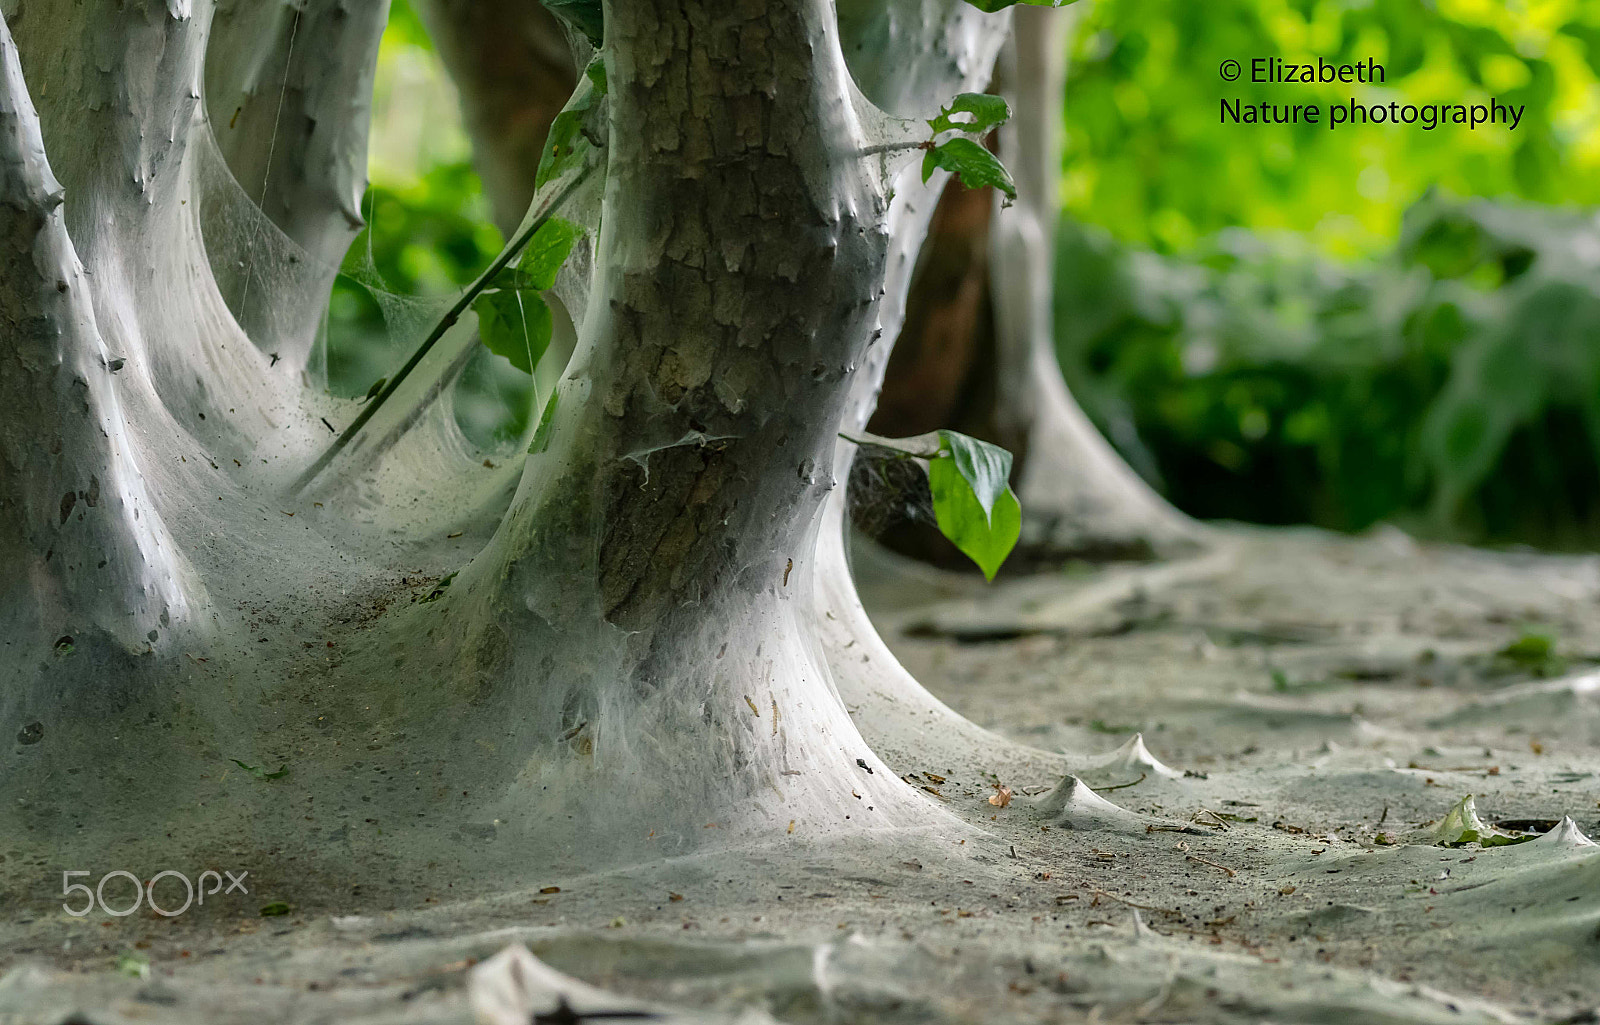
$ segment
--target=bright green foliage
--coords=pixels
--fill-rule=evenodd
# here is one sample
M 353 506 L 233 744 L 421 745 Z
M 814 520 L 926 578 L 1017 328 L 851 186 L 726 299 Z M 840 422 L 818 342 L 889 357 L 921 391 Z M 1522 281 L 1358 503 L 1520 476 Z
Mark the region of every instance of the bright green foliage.
M 940 431 L 940 456 L 950 458 L 960 475 L 969 485 L 983 510 L 986 519 L 990 517 L 997 501 L 1009 487 L 1009 479 L 1013 463 L 1012 454 L 1003 448 L 953 431 Z
M 935 146 L 927 152 L 922 169 L 923 182 L 927 181 L 936 169 L 944 169 L 956 175 L 967 189 L 989 187 L 997 188 L 1013 201 L 1017 194 L 1015 185 L 1009 173 L 993 153 L 971 139 L 955 138 Z
M 1064 7 L 1076 1 L 1074 0 L 966 0 L 973 6 L 982 11 L 989 12 L 996 12 L 1021 3 L 1032 6 L 1051 7 Z
M 976 135 L 981 135 L 1005 123 L 1011 116 L 1010 106 L 1002 96 L 978 93 L 964 93 L 959 95 L 934 118 L 927 122 L 935 135 L 954 130 Z M 968 114 L 969 118 L 955 119 L 955 114 Z
M 1403 212 L 1432 184 L 1458 195 L 1513 196 L 1539 202 L 1600 203 L 1600 5 L 1590 0 L 1360 0 L 1118 0 L 1088 7 L 1076 31 L 1066 100 L 1065 201 L 1071 215 L 1108 228 L 1122 241 L 1168 253 L 1193 251 L 1217 231 L 1236 226 L 1262 231 L 1314 232 L 1318 249 L 1340 258 L 1379 253 L 1393 243 Z M 1528 106 L 1516 131 L 1381 125 L 1327 127 L 1326 105 L 1354 97 L 1365 102 L 1499 102 Z M 1387 68 L 1384 84 L 1251 84 L 1252 57 L 1352 63 L 1372 58 Z M 1325 116 L 1319 125 L 1221 125 L 1222 98 L 1279 104 L 1321 103 Z M 1218 75 L 1223 60 L 1240 60 L 1244 77 L 1230 84 Z
M 1012 455 L 999 447 L 950 431 L 940 431 L 940 451 L 929 463 L 928 475 L 936 520 L 942 533 L 979 566 L 991 581 L 1020 538 L 1021 518 L 1020 504 L 1008 484 Z
M 1006 122 L 1011 115 L 1008 103 L 1000 96 L 977 93 L 958 94 L 935 118 L 927 121 L 933 135 L 925 145 L 926 150 L 921 179 L 928 181 L 936 169 L 949 170 L 968 189 L 994 187 L 1004 193 L 1009 201 L 1016 198 L 1016 189 L 1010 174 L 992 152 L 972 139 L 959 137 L 940 143 L 935 141 L 940 134 L 957 131 L 972 135 L 982 135 Z M 957 114 L 969 116 L 957 119 Z
M 353 244 L 332 293 L 329 315 L 327 360 L 330 390 L 339 395 L 360 397 L 374 381 L 391 373 L 405 357 L 390 346 L 381 291 L 406 296 L 449 296 L 467 285 L 491 262 L 504 244 L 500 233 L 490 223 L 479 180 L 468 164 L 433 166 L 419 181 L 402 186 L 374 184 L 362 204 L 369 224 Z
M 517 266 L 516 287 L 544 292 L 554 286 L 557 275 L 567 259 L 575 242 L 585 233 L 582 226 L 559 217 L 552 217 L 535 232 Z
M 1456 201 L 1430 194 L 1409 211 L 1401 243 L 1384 259 L 1352 266 L 1331 263 L 1284 239 L 1271 242 L 1239 231 L 1221 234 L 1193 262 L 1122 250 L 1102 233 L 1068 223 L 1060 235 L 1057 338 L 1074 392 L 1120 450 L 1182 508 L 1201 517 L 1280 523 L 1310 522 L 1356 531 L 1384 519 L 1472 538 L 1583 546 L 1600 520 L 1600 320 L 1600 279 L 1586 269 L 1583 254 L 1599 250 L 1591 215 L 1577 211 Z

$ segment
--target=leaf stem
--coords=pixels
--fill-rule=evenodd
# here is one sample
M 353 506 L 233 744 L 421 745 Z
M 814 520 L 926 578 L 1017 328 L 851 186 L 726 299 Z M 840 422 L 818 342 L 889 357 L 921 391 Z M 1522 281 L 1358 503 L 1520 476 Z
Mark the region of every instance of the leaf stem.
M 857 438 L 841 432 L 837 436 L 860 447 L 869 447 L 886 451 L 893 453 L 898 458 L 931 460 L 939 457 L 942 453 L 937 450 L 930 453 L 915 452 L 890 443 L 893 439 L 882 438 L 875 440 L 868 438 Z
M 528 226 L 462 294 L 434 327 L 405 364 L 390 378 L 388 383 L 362 410 L 354 420 L 290 487 L 290 494 L 299 493 L 326 468 L 395 392 L 441 338 L 453 327 L 474 301 L 505 268 L 520 255 L 535 235 L 590 176 L 597 164 L 591 161 L 560 190 Z
M 933 148 L 933 140 L 923 141 L 904 141 L 890 142 L 868 146 L 858 151 L 859 156 L 868 156 L 917 150 L 928 150 Z

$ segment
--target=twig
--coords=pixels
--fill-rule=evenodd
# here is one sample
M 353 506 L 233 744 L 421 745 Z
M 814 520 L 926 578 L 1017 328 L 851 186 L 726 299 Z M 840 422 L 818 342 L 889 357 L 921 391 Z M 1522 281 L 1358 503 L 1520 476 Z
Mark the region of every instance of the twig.
M 355 419 L 321 456 L 295 480 L 290 489 L 291 494 L 300 492 L 336 457 L 394 393 L 437 343 L 495 278 L 520 255 L 535 235 L 590 176 L 597 164 L 589 163 L 561 189 L 546 207 L 457 300 L 424 340 L 406 363 L 389 381 L 385 388 L 362 409 Z
M 1220 870 L 1224 872 L 1231 878 L 1236 877 L 1237 871 L 1226 866 L 1192 854 L 1186 856 L 1186 860 L 1209 866 Z
M 1487 766 L 1428 767 L 1413 761 L 1408 764 L 1408 768 L 1414 770 L 1444 773 L 1484 772 L 1490 775 L 1498 775 L 1500 770 L 1499 765 Z
M 939 457 L 941 451 L 937 450 L 928 453 L 916 452 L 888 443 L 899 439 L 880 438 L 876 440 L 869 438 L 859 438 L 840 432 L 836 435 L 842 439 L 864 448 L 871 448 L 891 453 L 894 458 L 931 460 Z
M 1222 817 L 1221 815 L 1207 808 L 1202 807 L 1191 817 L 1191 821 L 1197 821 L 1202 813 L 1211 817 L 1216 825 L 1225 831 L 1229 831 L 1231 827 Z
M 1181 912 L 1177 910 L 1148 905 L 1132 901 L 1092 886 L 1085 884 L 1085 888 L 1096 895 L 1105 897 L 1117 902 L 1133 908 L 1150 911 L 1170 916 L 1181 917 Z
M 1099 788 L 1098 792 L 1102 793 L 1121 789 L 1130 788 L 1144 782 L 1148 775 L 1147 773 L 1141 773 L 1140 779 L 1127 783 Z

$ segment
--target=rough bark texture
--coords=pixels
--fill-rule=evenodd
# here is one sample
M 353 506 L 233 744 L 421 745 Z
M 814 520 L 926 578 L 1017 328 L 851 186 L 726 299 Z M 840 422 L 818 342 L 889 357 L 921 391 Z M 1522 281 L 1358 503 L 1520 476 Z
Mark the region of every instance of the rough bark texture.
M 852 97 L 829 4 L 821 0 L 726 5 L 662 1 L 607 9 L 611 134 L 602 255 L 576 354 L 558 394 L 548 451 L 529 462 L 521 490 L 494 545 L 463 575 L 462 607 L 484 602 L 495 627 L 471 645 L 478 651 L 508 644 L 513 667 L 494 698 L 531 722 L 521 741 L 541 789 L 584 792 L 585 828 L 613 829 L 642 819 L 676 835 L 721 808 L 722 827 L 775 837 L 792 821 L 813 829 L 848 828 L 851 813 L 880 824 L 926 815 L 860 741 L 835 699 L 827 666 L 818 656 L 809 598 L 817 515 L 831 489 L 835 438 L 857 368 L 874 339 L 890 238 L 884 219 L 888 204 Z M 573 753 L 564 737 L 584 723 L 593 743 Z

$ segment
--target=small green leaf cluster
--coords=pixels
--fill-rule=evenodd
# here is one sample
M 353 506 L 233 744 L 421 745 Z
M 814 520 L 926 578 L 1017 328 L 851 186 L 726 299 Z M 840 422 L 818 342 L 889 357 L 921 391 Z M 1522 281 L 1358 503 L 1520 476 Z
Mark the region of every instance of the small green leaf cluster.
M 553 315 L 540 294 L 552 287 L 574 244 L 585 233 L 581 225 L 553 216 L 535 231 L 516 267 L 500 274 L 473 303 L 482 342 L 491 351 L 507 359 L 516 368 L 531 375 L 549 345 L 553 329 Z M 537 189 L 585 167 L 601 143 L 607 80 L 602 57 L 594 57 L 565 108 L 553 121 L 536 176 Z M 592 41 L 598 46 L 599 5 L 584 2 L 558 3 L 552 0 L 547 5 L 563 17 L 580 21 L 588 17 L 586 11 L 592 5 L 595 31 Z
M 560 218 L 550 218 L 534 235 L 518 264 L 502 273 L 472 304 L 478 319 L 479 335 L 485 346 L 523 372 L 531 374 L 549 345 L 553 328 L 552 313 L 540 294 L 553 287 L 557 274 L 569 255 L 574 244 L 585 232 L 580 226 Z
M 927 150 L 922 169 L 923 182 L 928 181 L 936 169 L 951 171 L 968 189 L 991 187 L 999 189 L 1010 201 L 1017 197 L 1016 187 L 1009 173 L 997 157 L 981 144 L 968 136 L 980 136 L 1005 123 L 1011 115 L 1009 104 L 1000 96 L 977 93 L 965 93 L 959 95 L 934 118 L 927 121 L 933 134 L 923 148 Z M 939 135 L 955 131 L 962 134 L 942 142 L 937 142 Z
M 1021 516 L 1020 503 L 1008 484 L 1013 461 L 1010 451 L 954 431 L 942 430 L 936 433 L 903 439 L 841 436 L 859 446 L 857 458 L 880 462 L 915 461 L 925 468 L 934 521 L 943 535 L 982 570 L 991 581 L 1020 538 Z

